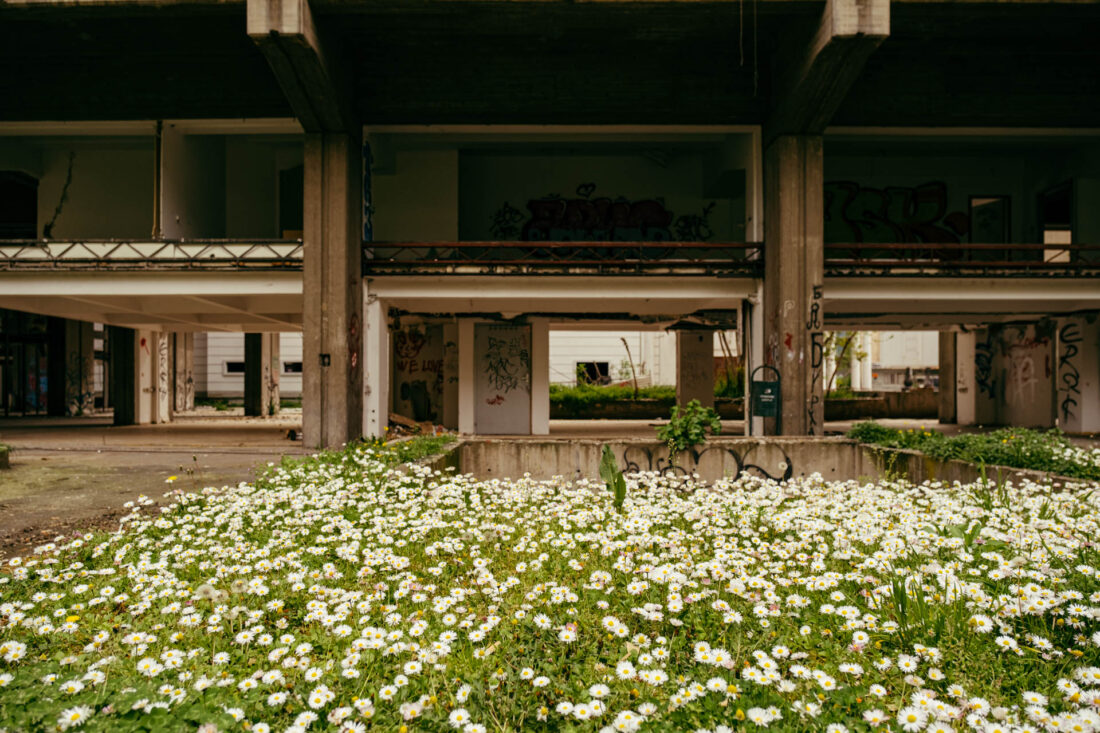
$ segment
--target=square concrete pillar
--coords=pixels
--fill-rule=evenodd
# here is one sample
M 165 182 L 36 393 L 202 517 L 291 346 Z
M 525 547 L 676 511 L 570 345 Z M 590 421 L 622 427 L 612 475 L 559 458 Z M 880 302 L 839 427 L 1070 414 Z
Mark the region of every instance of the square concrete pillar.
M 51 318 L 48 323 L 49 353 L 49 376 L 47 406 L 49 414 L 74 416 L 87 414 L 94 406 L 94 368 L 93 327 L 91 323 L 69 319 Z
M 1002 364 L 999 327 L 989 327 L 976 330 L 973 335 L 974 341 L 972 363 L 974 384 L 975 382 L 973 424 L 986 426 L 998 424 L 998 401 L 1003 393 L 1003 384 L 1004 376 Z
M 458 430 L 459 375 L 458 325 L 453 323 L 443 325 L 443 339 L 444 343 L 443 358 L 443 410 L 442 423 L 447 429 Z
M 1052 367 L 1056 361 L 1055 349 L 1056 331 L 1050 331 L 1038 324 L 1023 326 L 1005 326 L 1001 332 L 1001 366 L 1004 386 L 998 404 L 998 424 L 1038 428 L 1054 427 L 1055 421 L 1055 378 Z
M 245 379 L 244 402 L 245 415 L 263 417 L 277 414 L 279 410 L 278 367 L 279 360 L 278 343 L 278 334 L 268 333 L 245 333 Z
M 366 436 L 384 437 L 388 426 L 391 403 L 391 339 L 386 310 L 382 301 L 369 292 L 369 284 L 365 284 L 363 290 L 364 333 L 363 354 L 363 431 Z
M 939 400 L 938 417 L 940 423 L 954 424 L 957 419 L 956 396 L 956 333 L 949 331 L 940 331 L 939 336 L 938 361 L 939 369 L 939 381 L 938 396 Z
M 765 189 L 765 272 L 764 301 L 765 361 L 780 371 L 782 431 L 790 435 L 822 435 L 824 427 L 824 401 L 822 390 L 824 365 L 823 240 L 824 219 L 823 198 L 824 192 L 822 138 L 818 135 L 781 135 L 765 149 L 764 183 Z M 775 420 L 767 419 L 764 426 L 767 433 L 775 433 Z
M 173 407 L 174 412 L 194 410 L 195 388 L 194 355 L 194 332 L 174 332 L 172 337 Z
M 173 394 L 172 364 L 170 342 L 170 332 L 151 332 L 150 337 L 150 343 L 152 354 L 151 359 L 150 390 L 152 395 L 150 419 L 150 423 L 168 423 L 171 419 Z
M 460 433 L 469 435 L 475 433 L 475 412 L 476 408 L 475 387 L 475 322 L 471 319 L 459 319 L 457 327 L 458 343 L 458 383 L 457 387 L 458 429 Z
M 113 424 L 117 426 L 137 424 L 138 389 L 136 355 L 137 357 L 137 333 L 132 329 L 114 326 L 107 326 L 107 337 L 109 360 L 109 385 L 110 403 L 113 410 Z
M 1059 319 L 1057 334 L 1056 417 L 1058 427 L 1064 431 L 1073 433 L 1082 432 L 1091 433 L 1100 432 L 1100 317 L 1095 313 L 1085 317 Z
M 682 330 L 676 332 L 677 340 L 677 405 L 684 406 L 693 400 L 698 400 L 703 407 L 714 407 L 714 332 L 710 330 Z
M 305 135 L 304 156 L 303 373 L 303 428 L 306 444 L 315 447 L 336 447 L 363 435 L 363 366 L 362 205 L 361 192 L 363 168 L 362 149 L 358 132 L 341 133 L 313 133 Z
M 531 318 L 531 435 L 548 435 L 550 415 L 549 382 L 549 366 L 550 362 L 549 345 L 549 321 L 544 318 Z

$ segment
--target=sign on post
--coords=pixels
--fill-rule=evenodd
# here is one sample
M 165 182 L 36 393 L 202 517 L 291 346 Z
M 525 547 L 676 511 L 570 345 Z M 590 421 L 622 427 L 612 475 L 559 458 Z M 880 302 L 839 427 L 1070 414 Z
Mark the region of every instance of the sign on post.
M 769 365 L 760 365 L 753 370 L 750 379 L 750 396 L 749 431 L 752 435 L 752 418 L 757 417 L 771 417 L 776 419 L 776 432 L 781 434 L 782 430 L 781 419 L 781 388 L 780 375 L 777 369 Z M 762 370 L 769 370 L 774 373 L 775 380 L 757 379 L 755 375 Z

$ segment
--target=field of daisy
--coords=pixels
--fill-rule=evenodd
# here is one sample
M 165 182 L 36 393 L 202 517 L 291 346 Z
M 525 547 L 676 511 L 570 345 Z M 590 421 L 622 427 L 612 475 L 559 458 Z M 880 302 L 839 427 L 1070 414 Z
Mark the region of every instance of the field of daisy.
M 119 532 L 62 541 L 0 567 L 0 731 L 163 731 L 578 731 L 875 730 L 1100 731 L 1100 492 L 1094 483 L 1053 492 L 1037 485 L 1007 486 L 826 482 L 815 476 L 783 484 L 747 478 L 705 486 L 650 474 L 629 476 L 621 510 L 601 482 L 479 480 L 400 463 L 418 448 L 358 447 L 272 468 L 257 484 L 178 495 L 166 508 L 138 501 Z

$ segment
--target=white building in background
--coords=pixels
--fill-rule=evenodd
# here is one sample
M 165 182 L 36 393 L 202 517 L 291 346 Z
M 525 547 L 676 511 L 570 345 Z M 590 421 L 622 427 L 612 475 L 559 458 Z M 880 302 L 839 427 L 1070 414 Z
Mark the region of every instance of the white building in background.
M 200 398 L 221 399 L 241 399 L 244 395 L 244 333 L 209 332 L 195 334 L 194 362 L 195 372 L 195 395 Z M 282 332 L 279 341 L 281 371 L 279 384 L 280 394 L 282 398 L 300 398 L 302 387 L 302 336 L 300 332 Z

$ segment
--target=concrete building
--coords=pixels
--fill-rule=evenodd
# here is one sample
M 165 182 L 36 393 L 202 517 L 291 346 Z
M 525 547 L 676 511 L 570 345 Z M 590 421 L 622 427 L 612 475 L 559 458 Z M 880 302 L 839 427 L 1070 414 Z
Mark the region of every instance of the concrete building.
M 28 315 L 5 316 L 2 336 L 5 401 L 63 412 L 102 369 L 117 423 L 166 421 L 194 397 L 196 333 L 242 333 L 247 410 L 270 412 L 285 374 L 277 333 L 301 332 L 303 426 L 310 445 L 327 446 L 383 430 L 392 409 L 407 410 L 471 433 L 538 433 L 547 431 L 552 332 L 643 332 L 674 340 L 679 398 L 710 400 L 715 329 L 733 331 L 749 370 L 772 366 L 781 380 L 781 422 L 756 418 L 756 431 L 819 435 L 823 431 L 824 337 L 829 330 L 937 330 L 943 419 L 1100 429 L 1100 88 L 1096 3 L 879 0 L 593 2 L 341 0 L 13 0 L 0 7 L 0 194 L 0 308 Z M 102 349 L 94 349 L 94 323 L 105 324 Z

